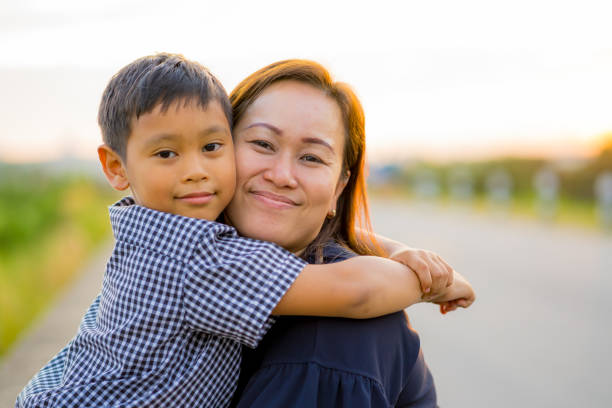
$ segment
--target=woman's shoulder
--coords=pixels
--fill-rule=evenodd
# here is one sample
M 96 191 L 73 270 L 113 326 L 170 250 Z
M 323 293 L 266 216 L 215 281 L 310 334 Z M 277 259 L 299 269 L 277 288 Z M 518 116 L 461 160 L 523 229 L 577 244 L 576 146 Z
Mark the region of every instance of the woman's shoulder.
M 323 247 L 319 247 L 318 250 L 314 250 L 305 258 L 308 263 L 318 263 L 325 264 L 339 262 L 359 255 L 346 246 L 334 240 L 329 240 Z M 322 257 L 318 256 L 322 255 Z
M 349 249 L 344 247 L 339 244 L 332 244 L 334 245 L 327 246 L 324 250 L 324 263 L 331 263 L 338 262 L 358 256 L 358 255 Z

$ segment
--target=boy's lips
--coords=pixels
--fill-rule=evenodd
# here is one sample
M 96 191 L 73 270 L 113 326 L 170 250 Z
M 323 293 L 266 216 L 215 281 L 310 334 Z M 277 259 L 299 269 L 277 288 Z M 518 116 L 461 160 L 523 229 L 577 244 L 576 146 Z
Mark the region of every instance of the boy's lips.
M 191 204 L 205 204 L 211 201 L 215 194 L 207 192 L 195 192 L 197 193 L 192 193 L 175 197 L 179 200 Z

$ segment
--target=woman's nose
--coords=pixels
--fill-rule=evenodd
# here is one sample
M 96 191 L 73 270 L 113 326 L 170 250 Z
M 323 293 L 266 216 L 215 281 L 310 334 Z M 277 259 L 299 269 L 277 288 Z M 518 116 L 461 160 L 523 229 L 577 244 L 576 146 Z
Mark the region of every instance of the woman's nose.
M 295 176 L 295 169 L 290 157 L 275 156 L 269 164 L 268 168 L 264 173 L 264 179 L 272 183 L 277 187 L 282 188 L 297 188 L 297 180 Z

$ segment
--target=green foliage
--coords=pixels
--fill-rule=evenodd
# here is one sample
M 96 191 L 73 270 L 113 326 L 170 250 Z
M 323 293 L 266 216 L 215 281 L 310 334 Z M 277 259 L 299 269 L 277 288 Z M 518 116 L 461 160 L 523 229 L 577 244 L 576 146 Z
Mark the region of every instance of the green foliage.
M 110 237 L 110 230 L 107 207 L 119 197 L 105 184 L 88 177 L 76 175 L 51 175 L 43 169 L 0 166 L 0 311 L 0 357 L 17 337 L 37 316 L 74 276 L 95 247 Z
M 534 192 L 533 180 L 537 172 L 546 167 L 550 167 L 558 174 L 560 181 L 560 196 L 566 200 L 581 202 L 594 202 L 594 183 L 599 174 L 605 171 L 612 171 L 612 141 L 608 146 L 602 149 L 598 156 L 586 161 L 572 163 L 568 165 L 562 162 L 552 162 L 542 159 L 506 158 L 475 162 L 457 162 L 441 164 L 425 162 L 414 162 L 405 164 L 392 173 L 387 183 L 409 190 L 413 189 L 416 180 L 426 174 L 433 177 L 439 183 L 440 191 L 443 195 L 449 193 L 449 175 L 458 168 L 467 171 L 472 175 L 474 186 L 474 192 L 477 196 L 486 194 L 486 177 L 497 170 L 504 170 L 511 176 L 513 184 L 512 191 L 515 197 L 526 196 L 533 196 Z
M 592 201 L 594 197 L 593 185 L 597 176 L 605 171 L 612 171 L 612 141 L 608 146 L 604 147 L 598 156 L 588 162 L 582 167 L 573 171 L 566 171 L 561 173 L 561 186 L 564 196 L 570 198 L 581 201 Z
M 612 138 L 609 143 L 603 147 L 597 156 L 587 160 L 561 161 L 527 158 L 509 158 L 472 162 L 436 163 L 419 161 L 407 162 L 402 165 L 387 166 L 378 170 L 384 177 L 370 181 L 371 192 L 386 193 L 398 192 L 422 198 L 436 198 L 443 202 L 448 203 L 461 199 L 451 193 L 451 179 L 458 174 L 468 174 L 472 184 L 471 202 L 476 207 L 483 210 L 496 205 L 490 198 L 487 191 L 487 178 L 496 171 L 502 170 L 510 176 L 512 182 L 510 202 L 505 207 L 518 214 L 542 217 L 542 209 L 534 185 L 534 178 L 539 171 L 546 168 L 557 174 L 559 182 L 556 208 L 553 214 L 548 216 L 550 221 L 554 221 L 593 226 L 601 225 L 596 211 L 595 182 L 597 177 L 605 171 L 612 171 Z M 418 184 L 424 180 L 438 185 L 422 190 Z M 428 191 L 436 194 L 427 195 Z
M 64 191 L 67 187 L 59 182 L 54 180 L 45 184 L 17 183 L 13 182 L 0 185 L 0 253 L 4 256 L 24 246 L 29 245 L 37 241 L 61 221 L 61 208 L 58 204 Z

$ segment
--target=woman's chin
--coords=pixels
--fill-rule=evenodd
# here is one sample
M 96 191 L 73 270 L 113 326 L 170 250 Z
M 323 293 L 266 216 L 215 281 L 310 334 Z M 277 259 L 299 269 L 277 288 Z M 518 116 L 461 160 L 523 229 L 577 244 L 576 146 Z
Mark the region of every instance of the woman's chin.
M 240 235 L 250 238 L 264 241 L 268 241 L 276 244 L 291 252 L 295 252 L 294 248 L 295 246 L 291 238 L 291 231 L 281 228 L 276 229 L 270 226 L 274 224 L 259 223 L 258 223 L 247 226 L 249 227 L 238 229 Z
M 260 240 L 269 241 L 274 243 L 280 246 L 285 247 L 287 243 L 285 237 L 286 239 L 286 233 L 283 231 L 277 231 L 268 227 L 261 228 L 261 227 L 250 229 L 248 232 L 248 237 Z

